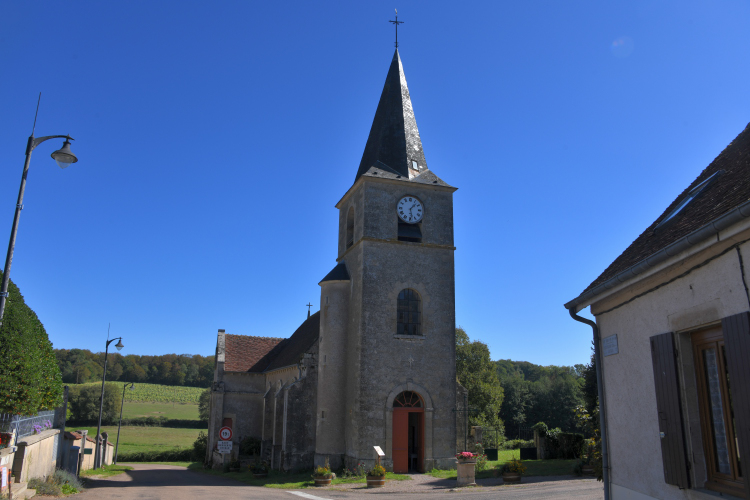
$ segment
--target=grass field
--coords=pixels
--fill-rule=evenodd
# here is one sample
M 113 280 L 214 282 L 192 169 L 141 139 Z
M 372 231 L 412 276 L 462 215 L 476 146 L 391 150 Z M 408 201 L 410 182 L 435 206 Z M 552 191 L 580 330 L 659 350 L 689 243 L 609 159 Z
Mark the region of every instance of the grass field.
M 198 404 L 166 403 L 136 402 L 126 401 L 123 408 L 123 418 L 148 417 L 164 417 L 168 419 L 193 420 L 199 420 Z
M 124 453 L 148 451 L 163 451 L 172 449 L 176 447 L 183 448 L 192 448 L 193 444 L 201 430 L 197 429 L 167 428 L 161 427 L 122 426 L 118 453 Z M 117 426 L 103 426 L 102 430 L 108 432 L 108 438 L 110 442 L 115 443 L 117 438 Z M 67 430 L 88 429 L 90 436 L 95 436 L 97 427 L 71 428 Z
M 574 473 L 574 468 L 578 460 L 524 460 L 523 465 L 527 467 L 525 476 L 538 476 L 569 475 Z M 521 455 L 519 450 L 498 450 L 498 461 L 488 461 L 486 470 L 476 473 L 476 478 L 484 478 L 495 477 L 496 472 L 495 469 L 498 465 L 502 465 L 512 458 L 517 458 Z M 457 470 L 439 470 L 435 469 L 428 472 L 429 475 L 439 478 L 456 478 Z
M 125 391 L 125 402 L 138 402 L 179 403 L 198 404 L 199 396 L 206 389 L 194 387 L 170 386 L 156 384 L 136 383 L 134 389 Z M 102 385 L 98 382 L 86 384 L 69 384 L 72 386 Z M 117 385 L 122 389 L 124 382 L 110 382 Z

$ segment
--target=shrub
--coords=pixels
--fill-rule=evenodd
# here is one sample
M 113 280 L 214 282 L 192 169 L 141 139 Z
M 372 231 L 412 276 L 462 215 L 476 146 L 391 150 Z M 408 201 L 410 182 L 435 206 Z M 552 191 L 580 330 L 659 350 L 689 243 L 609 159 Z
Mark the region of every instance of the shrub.
M 549 458 L 554 459 L 572 459 L 581 457 L 584 454 L 586 445 L 584 436 L 579 433 L 571 433 L 563 432 L 558 428 L 549 429 L 542 421 L 532 427 L 541 437 L 545 437 L 546 441 L 546 446 Z
M 521 460 L 513 458 L 501 466 L 498 463 L 498 467 L 501 473 L 514 473 L 523 474 L 526 472 L 526 468 L 523 464 Z
M 198 404 L 199 406 L 199 418 L 204 424 L 208 422 L 210 418 L 210 408 L 211 390 L 212 389 L 208 388 L 200 393 Z
M 531 448 L 535 447 L 534 440 L 508 440 L 502 443 L 501 449 L 506 450 L 513 450 L 521 448 Z
M 0 413 L 34 415 L 40 410 L 51 409 L 61 404 L 63 389 L 62 380 L 51 343 L 43 325 L 33 310 L 26 305 L 18 287 L 10 280 L 8 290 L 9 294 L 0 331 L 0 357 L 3 361 L 0 365 Z
M 51 482 L 48 482 L 43 479 L 37 478 L 31 478 L 28 483 L 28 488 L 36 490 L 36 495 L 60 496 L 62 495 L 62 491 L 60 486 L 55 484 Z
M 197 438 L 193 444 L 193 450 L 195 457 L 195 459 L 200 461 L 205 460 L 207 454 L 207 450 L 208 438 L 207 433 L 202 431 L 199 434 Z

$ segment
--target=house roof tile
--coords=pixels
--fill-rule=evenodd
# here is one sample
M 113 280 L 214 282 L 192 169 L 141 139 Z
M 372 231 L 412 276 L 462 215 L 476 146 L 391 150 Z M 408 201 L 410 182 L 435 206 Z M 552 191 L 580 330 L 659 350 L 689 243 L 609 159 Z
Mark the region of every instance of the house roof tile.
M 235 372 L 262 371 L 256 365 L 274 349 L 274 348 L 285 339 L 278 338 L 236 335 L 227 334 L 225 337 L 225 363 L 224 367 L 225 371 Z

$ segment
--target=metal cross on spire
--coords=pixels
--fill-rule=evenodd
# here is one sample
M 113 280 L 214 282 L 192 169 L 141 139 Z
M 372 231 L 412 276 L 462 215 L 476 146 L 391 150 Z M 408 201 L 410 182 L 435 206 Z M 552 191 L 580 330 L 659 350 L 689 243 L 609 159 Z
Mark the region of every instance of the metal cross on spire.
M 393 20 L 389 20 L 389 22 L 393 23 L 395 26 L 395 32 L 396 30 L 395 37 L 395 47 L 398 48 L 398 39 L 397 34 L 398 26 L 399 24 L 403 24 L 405 22 L 402 22 L 398 21 L 398 16 L 397 9 L 395 9 L 396 14 L 395 17 L 395 21 Z
M 311 302 L 310 304 L 309 302 L 306 306 L 308 307 L 308 318 L 310 317 L 311 313 L 310 314 L 310 309 L 312 306 Z

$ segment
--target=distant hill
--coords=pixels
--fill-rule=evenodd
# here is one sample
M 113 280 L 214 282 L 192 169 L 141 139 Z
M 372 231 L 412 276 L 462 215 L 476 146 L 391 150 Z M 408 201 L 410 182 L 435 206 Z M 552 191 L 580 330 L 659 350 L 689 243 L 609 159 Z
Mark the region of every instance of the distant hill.
M 115 381 L 208 388 L 213 380 L 214 356 L 165 354 L 156 356 L 122 355 L 116 352 L 110 352 L 107 361 L 107 381 Z M 83 349 L 55 349 L 54 353 L 65 383 L 72 384 L 101 381 L 104 361 L 104 353 L 96 353 Z

